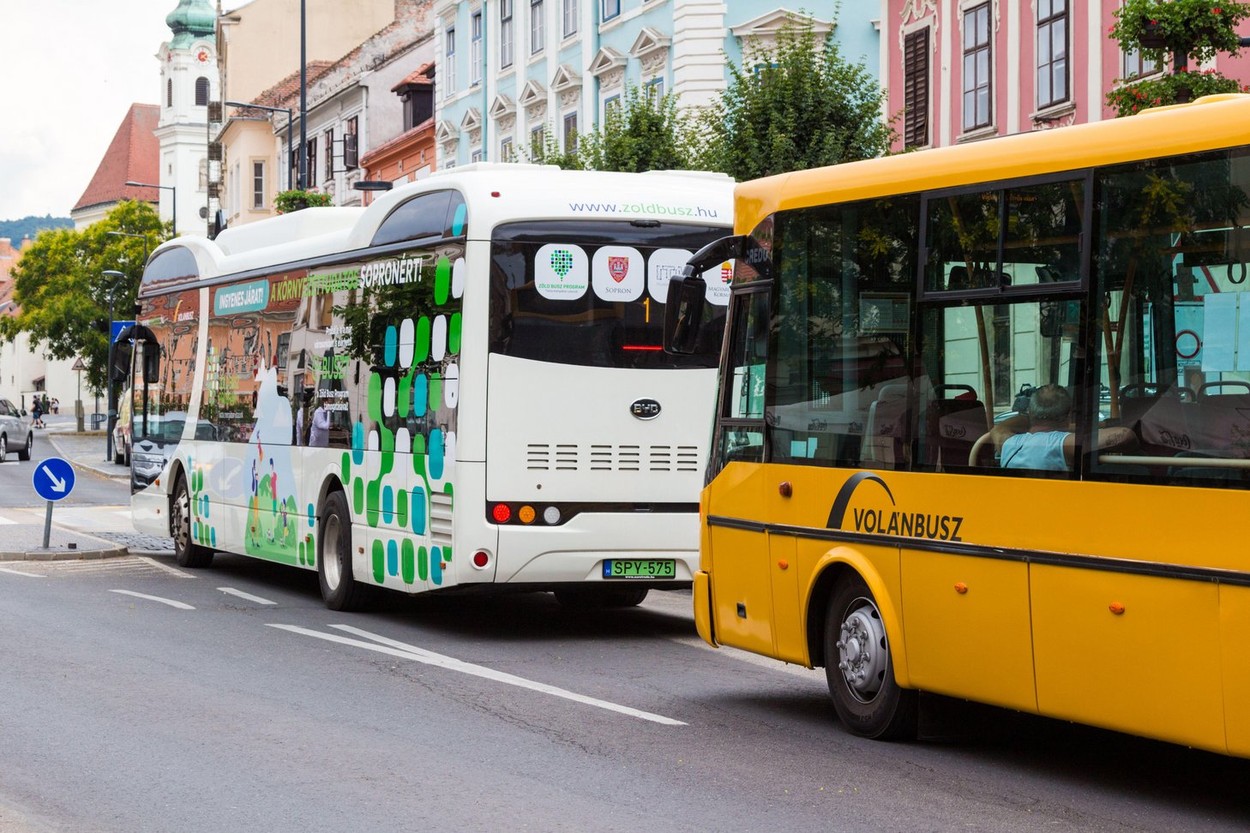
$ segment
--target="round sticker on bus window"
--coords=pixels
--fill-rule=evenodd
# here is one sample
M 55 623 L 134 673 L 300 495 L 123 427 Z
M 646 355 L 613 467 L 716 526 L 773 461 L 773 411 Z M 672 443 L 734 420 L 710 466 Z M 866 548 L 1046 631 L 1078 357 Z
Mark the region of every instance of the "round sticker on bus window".
M 566 244 L 546 244 L 539 249 L 536 256 L 534 273 L 536 289 L 542 297 L 554 300 L 572 300 L 580 298 L 585 294 L 589 283 L 588 260 L 585 251 L 578 246 Z
M 704 272 L 703 277 L 707 285 L 706 298 L 709 303 L 718 306 L 726 306 L 729 300 L 731 283 L 733 274 L 733 261 L 729 260 Z
M 642 296 L 644 285 L 644 261 L 640 252 L 632 247 L 614 246 L 603 246 L 597 250 L 594 256 L 591 270 L 592 282 L 596 296 L 605 301 L 617 301 L 626 302 L 635 300 Z
M 692 255 L 689 250 L 670 248 L 663 248 L 655 251 L 649 259 L 647 281 L 649 294 L 656 301 L 660 303 L 666 303 L 669 283 L 672 278 L 678 276 Z

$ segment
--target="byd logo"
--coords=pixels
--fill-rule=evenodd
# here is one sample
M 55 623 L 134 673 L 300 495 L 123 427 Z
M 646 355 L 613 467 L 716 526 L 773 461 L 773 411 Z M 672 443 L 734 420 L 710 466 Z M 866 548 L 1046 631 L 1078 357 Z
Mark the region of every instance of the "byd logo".
M 642 420 L 650 420 L 654 419 L 660 415 L 661 409 L 660 403 L 654 399 L 646 398 L 635 400 L 630 406 L 630 413 L 636 418 Z

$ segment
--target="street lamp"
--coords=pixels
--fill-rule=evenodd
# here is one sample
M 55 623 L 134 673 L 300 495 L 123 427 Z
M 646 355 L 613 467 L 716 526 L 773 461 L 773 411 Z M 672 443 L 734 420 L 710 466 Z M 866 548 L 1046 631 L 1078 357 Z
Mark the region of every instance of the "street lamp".
M 293 187 L 291 172 L 293 166 L 294 150 L 292 146 L 292 126 L 293 118 L 291 108 L 277 107 L 234 101 L 225 101 L 224 105 L 242 108 L 248 108 L 271 112 L 280 112 L 286 114 L 286 130 L 287 160 L 286 166 L 288 179 L 288 188 Z
M 150 241 L 147 234 L 133 233 L 117 230 L 105 231 L 105 235 L 119 236 L 123 236 L 141 239 L 144 243 L 144 255 L 143 266 L 146 266 L 149 253 Z
M 176 204 L 176 186 L 144 183 L 133 181 L 126 181 L 124 185 L 135 187 L 142 187 L 153 188 L 171 191 L 171 198 L 172 220 L 171 226 L 172 236 L 177 237 L 176 225 L 177 221 Z
M 116 282 L 128 280 L 128 276 L 123 272 L 116 270 L 104 270 L 101 275 L 112 280 L 113 284 L 108 294 L 109 309 L 108 348 L 106 373 L 107 387 L 106 405 L 107 409 L 106 432 L 106 455 L 105 462 L 112 463 L 114 459 L 113 454 L 112 435 L 117 413 L 117 404 L 115 398 L 113 376 L 112 370 L 115 350 L 113 334 L 114 303 L 118 286 Z

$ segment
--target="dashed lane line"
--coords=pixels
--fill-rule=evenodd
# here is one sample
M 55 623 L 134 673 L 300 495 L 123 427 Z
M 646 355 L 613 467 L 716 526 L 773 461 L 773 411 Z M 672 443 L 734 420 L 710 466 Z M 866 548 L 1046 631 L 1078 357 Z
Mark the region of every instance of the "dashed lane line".
M 231 595 L 262 605 L 276 605 L 276 602 L 244 592 L 235 588 L 227 587 L 219 587 L 218 590 L 223 593 Z
M 628 716 L 664 725 L 680 726 L 686 723 L 678 720 L 541 683 L 432 652 L 347 625 L 332 625 L 336 629 L 364 637 L 367 641 L 317 631 L 293 625 L 270 624 L 271 627 L 302 635 L 377 652 L 546 694 Z
M 187 604 L 179 601 L 122 589 L 112 589 L 110 592 L 134 597 L 156 602 L 170 606 L 182 610 L 196 610 L 193 606 Z

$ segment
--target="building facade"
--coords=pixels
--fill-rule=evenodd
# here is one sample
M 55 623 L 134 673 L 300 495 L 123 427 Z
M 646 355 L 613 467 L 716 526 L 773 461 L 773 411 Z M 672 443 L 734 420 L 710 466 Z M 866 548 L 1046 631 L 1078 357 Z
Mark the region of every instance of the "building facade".
M 401 89 L 405 78 L 432 61 L 433 41 L 431 35 L 428 0 L 394 0 L 394 20 L 327 67 L 306 84 L 307 120 L 305 155 L 307 163 L 306 188 L 331 195 L 334 205 L 363 205 L 364 193 L 353 186 L 367 178 L 360 158 L 376 147 L 390 142 L 408 129 Z M 281 106 L 298 109 L 298 86 L 282 101 Z
M 172 219 L 176 234 L 206 235 L 211 206 L 209 202 L 208 103 L 218 99 L 220 91 L 217 68 L 215 40 L 216 12 L 208 0 L 182 0 L 166 19 L 174 37 L 162 45 L 157 55 L 161 65 L 161 99 L 160 118 L 156 133 L 160 145 L 158 181 L 150 181 L 149 195 L 158 191 L 160 217 L 165 221 Z
M 672 90 L 683 109 L 710 104 L 727 85 L 726 61 L 741 63 L 744 45 L 753 40 L 769 42 L 786 22 L 800 19 L 800 12 L 753 0 L 729 3 L 704 0 L 434 0 L 435 46 L 438 79 L 436 135 L 439 168 L 479 161 L 505 161 L 524 157 L 531 147 L 553 139 L 562 150 L 580 134 L 598 129 L 607 110 L 632 87 L 661 95 Z M 864 62 L 872 73 L 879 69 L 879 2 L 844 4 L 834 35 L 846 59 Z M 816 31 L 827 32 L 834 21 L 815 19 Z
M 221 114 L 211 126 L 214 144 L 209 154 L 220 158 L 220 165 L 210 171 L 210 183 L 217 196 L 227 225 L 236 225 L 272 216 L 274 196 L 299 184 L 297 155 L 290 152 L 305 135 L 309 147 L 324 139 L 323 125 L 299 121 L 301 0 L 254 0 L 217 18 L 216 51 L 219 71 Z M 332 3 L 312 3 L 304 5 L 305 85 L 309 90 L 326 71 L 397 20 L 397 8 L 407 5 L 411 0 L 336 0 Z M 305 170 L 306 184 L 312 186 L 314 170 Z
M 1108 33 L 1122 0 L 885 0 L 882 81 L 888 93 L 888 113 L 898 116 L 899 138 L 894 149 L 933 147 L 1110 118 L 1116 114 L 1105 102 L 1106 93 L 1116 85 L 1159 72 L 1163 68 L 1143 62 L 1139 54 L 1123 52 Z M 1229 77 L 1250 78 L 1250 56 L 1219 56 L 1210 64 L 1190 69 L 1217 68 Z

